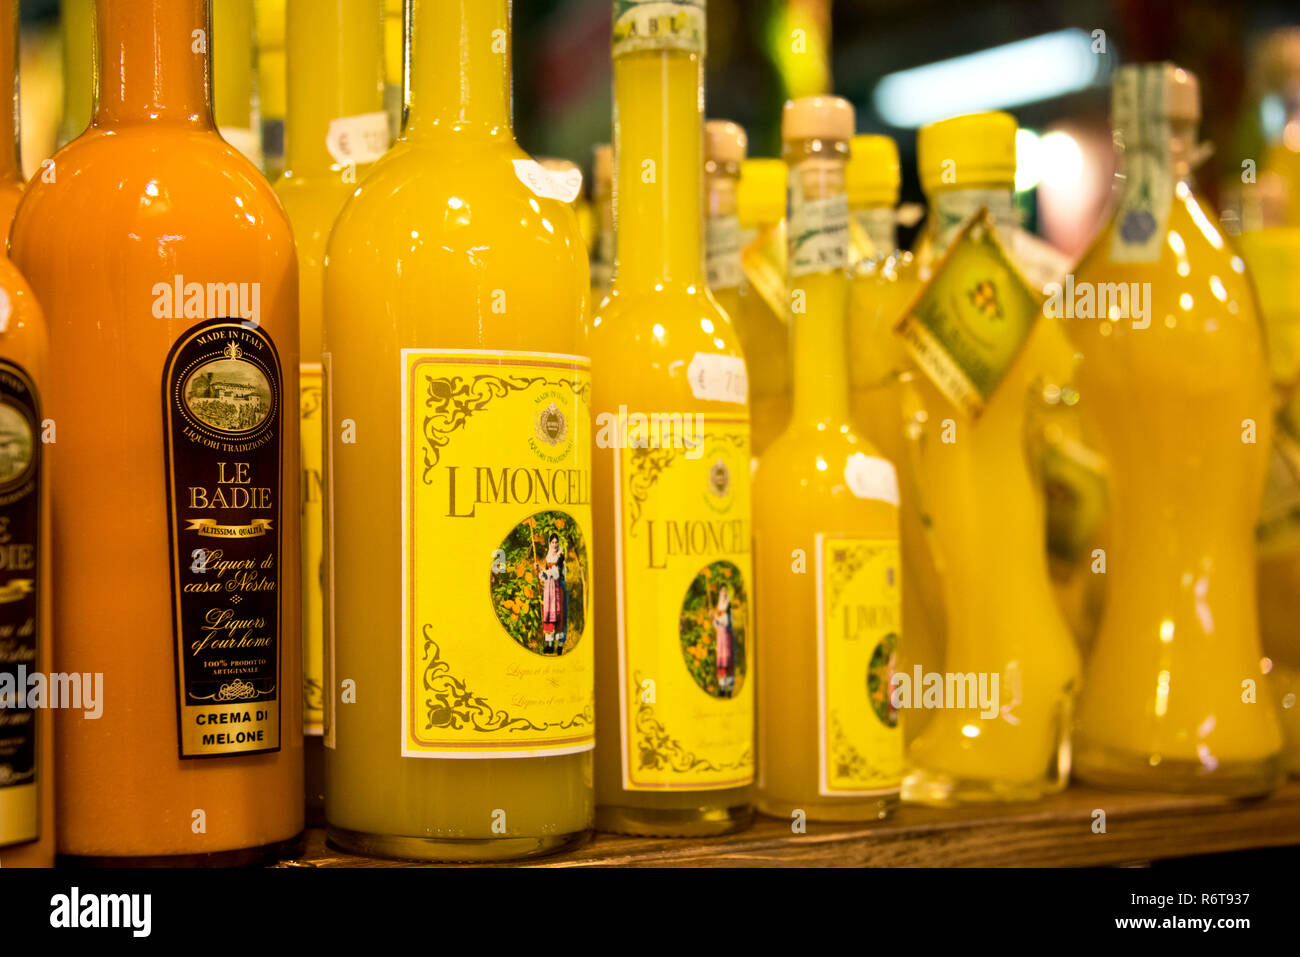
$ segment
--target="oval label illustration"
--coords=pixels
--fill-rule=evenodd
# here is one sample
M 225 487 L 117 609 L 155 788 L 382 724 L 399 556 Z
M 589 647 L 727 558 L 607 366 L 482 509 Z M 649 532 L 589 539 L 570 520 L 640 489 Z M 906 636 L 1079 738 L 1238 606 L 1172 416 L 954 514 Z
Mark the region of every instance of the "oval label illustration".
M 493 608 L 503 628 L 515 642 L 535 654 L 556 657 L 567 654 L 577 646 L 583 635 L 587 614 L 589 572 L 586 545 L 579 527 L 573 517 L 562 511 L 545 511 L 533 515 L 519 523 L 504 539 L 493 556 L 490 583 L 490 595 Z
M 898 635 L 892 632 L 882 638 L 874 650 L 868 666 L 866 686 L 869 701 L 873 710 L 879 719 L 886 727 L 892 728 L 898 725 L 898 712 L 891 697 L 891 686 L 896 667 Z
M 32 427 L 26 414 L 7 402 L 0 402 L 0 483 L 8 483 L 24 475 L 31 464 L 34 438 Z
M 716 561 L 700 570 L 687 590 L 682 606 L 679 631 L 684 662 L 696 684 L 710 696 L 729 699 L 739 693 L 747 670 L 747 649 L 745 641 L 747 630 L 748 597 L 740 569 L 728 561 Z
M 215 430 L 227 433 L 241 433 L 256 430 L 272 412 L 272 392 L 266 376 L 256 365 L 244 359 L 239 346 L 231 342 L 220 359 L 204 363 L 192 372 L 186 381 L 183 392 L 185 407 L 194 418 Z

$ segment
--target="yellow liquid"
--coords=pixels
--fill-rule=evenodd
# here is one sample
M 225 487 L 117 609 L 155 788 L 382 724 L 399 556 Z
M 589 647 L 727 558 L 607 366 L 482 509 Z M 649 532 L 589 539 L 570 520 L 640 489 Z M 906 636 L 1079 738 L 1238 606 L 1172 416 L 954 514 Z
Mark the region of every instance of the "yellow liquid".
M 850 402 L 853 426 L 897 468 L 902 489 L 899 516 L 901 530 L 904 638 L 900 644 L 899 667 L 908 674 L 917 663 L 932 671 L 942 670 L 946 619 L 940 570 L 927 525 L 912 462 L 914 454 L 905 438 L 904 394 L 909 389 L 913 371 L 901 340 L 892 330 L 919 291 L 912 254 L 895 250 L 892 254 L 862 264 L 854 271 L 850 286 L 849 341 L 851 391 Z M 931 713 L 923 710 L 911 713 L 903 726 L 909 741 L 927 724 Z
M 413 10 L 408 124 L 403 136 L 374 168 L 343 211 L 331 236 L 325 273 L 327 392 L 329 406 L 327 546 L 332 557 L 332 646 L 326 649 L 334 745 L 326 749 L 327 815 L 331 839 L 349 849 L 413 858 L 480 859 L 540 853 L 580 841 L 592 822 L 591 751 L 545 757 L 450 760 L 401 756 L 402 656 L 408 644 L 402 630 L 403 530 L 397 490 L 401 473 L 400 349 L 461 349 L 585 355 L 582 324 L 589 281 L 585 253 L 573 209 L 557 201 L 538 198 L 517 176 L 512 162 L 525 159 L 509 128 L 509 61 L 479 39 L 510 31 L 506 0 L 463 4 L 456 0 L 416 0 Z M 346 703 L 338 689 L 343 680 L 356 681 L 356 703 Z M 496 290 L 504 290 L 506 312 L 493 311 Z M 346 421 L 356 424 L 355 444 L 344 442 Z M 445 602 L 470 601 L 466 595 L 446 594 Z M 483 556 L 485 578 L 491 554 Z
M 1126 320 L 1074 319 L 1068 331 L 1084 357 L 1079 374 L 1085 421 L 1111 469 L 1112 534 L 1107 554 L 1107 606 L 1084 684 L 1075 749 L 1077 775 L 1090 783 L 1166 790 L 1253 793 L 1265 792 L 1278 781 L 1281 734 L 1261 672 L 1255 601 L 1254 526 L 1269 448 L 1270 396 L 1263 341 L 1249 280 L 1201 203 L 1179 183 L 1157 263 L 1123 264 L 1108 260 L 1114 224 L 1104 230 L 1077 270 L 1076 282 L 1150 283 L 1150 328 L 1134 329 Z M 1259 685 L 1257 702 L 1243 703 L 1243 681 Z M 1242 441 L 1247 418 L 1256 422 L 1255 442 Z
M 255 0 L 255 22 L 257 37 L 257 65 L 258 95 L 263 151 L 263 170 L 272 182 L 283 173 L 285 157 L 284 153 L 285 117 L 287 106 L 286 73 L 286 0 Z
M 319 0 L 290 0 L 287 13 L 291 36 L 289 93 L 293 107 L 288 132 L 288 170 L 274 185 L 295 233 L 299 270 L 301 369 L 300 407 L 302 443 L 301 467 L 302 595 L 304 671 L 304 723 L 309 807 L 319 813 L 324 805 L 321 737 L 323 729 L 323 528 L 321 343 L 323 316 L 323 273 L 327 242 L 336 217 L 371 165 L 344 165 L 332 157 L 325 146 L 331 120 L 382 111 L 382 15 L 378 0 L 327 0 L 329 9 Z
M 1080 672 L 1079 655 L 1053 593 L 1044 541 L 1045 517 L 1042 484 L 1027 455 L 1025 437 L 1029 405 L 1047 373 L 1060 367 L 1059 333 L 1041 316 L 1019 354 L 979 417 L 972 420 L 959 413 L 923 370 L 914 368 L 901 379 L 901 408 L 911 441 L 904 446 L 915 475 L 914 489 L 931 526 L 947 621 L 942 669 L 920 661 L 924 673 L 971 674 L 998 675 L 998 715 L 984 718 L 982 707 L 927 709 L 928 725 L 909 741 L 909 774 L 903 785 L 904 801 L 939 804 L 991 801 L 1034 800 L 1065 788 L 1070 768 L 1069 731 Z M 930 235 L 899 280 L 916 290 L 928 275 L 938 243 Z M 904 622 L 909 608 L 905 591 Z
M 900 513 L 896 504 L 857 495 L 845 478 L 852 459 L 860 456 L 877 457 L 881 454 L 849 424 L 848 377 L 844 360 L 849 283 L 843 271 L 791 276 L 789 286 L 806 294 L 806 314 L 793 316 L 794 415 L 791 424 L 759 458 L 755 478 L 755 544 L 758 596 L 759 749 L 761 766 L 757 804 L 764 813 L 787 818 L 800 809 L 812 820 L 868 820 L 883 817 L 895 803 L 902 765 L 900 741 L 895 755 L 865 754 L 868 763 L 896 764 L 897 778 L 874 794 L 849 796 L 829 795 L 822 764 L 831 744 L 822 730 L 823 686 L 834 677 L 819 674 L 819 620 L 825 600 L 814 559 L 817 549 L 814 535 L 898 543 Z M 865 675 L 861 676 L 861 709 L 869 709 Z M 801 572 L 794 563 L 797 555 L 806 556 Z
M 92 106 L 92 82 L 94 47 L 95 0 L 60 0 L 60 36 L 63 47 L 63 110 L 58 136 L 58 146 L 64 145 L 81 134 L 90 123 Z
M 212 80 L 214 116 L 219 131 L 224 139 L 260 167 L 262 162 L 260 121 L 255 111 L 255 53 L 253 0 L 211 0 L 212 34 Z
M 690 53 L 649 51 L 626 54 L 615 59 L 618 257 L 613 288 L 592 322 L 593 408 L 597 414 L 616 412 L 621 404 L 639 412 L 714 413 L 744 417 L 745 406 L 695 397 L 685 372 L 696 354 L 737 357 L 742 355 L 728 319 L 704 286 L 701 202 L 703 173 L 700 57 Z M 619 601 L 615 530 L 621 519 L 615 505 L 614 448 L 598 447 L 594 453 L 594 504 L 596 579 L 605 584 L 596 592 L 597 660 L 597 826 L 603 830 L 670 836 L 716 834 L 743 827 L 753 817 L 748 786 L 706 790 L 641 790 L 624 788 L 621 729 L 628 723 L 621 713 L 620 686 L 632 677 L 620 674 L 618 635 Z M 661 175 L 653 185 L 642 182 L 644 160 L 652 160 Z

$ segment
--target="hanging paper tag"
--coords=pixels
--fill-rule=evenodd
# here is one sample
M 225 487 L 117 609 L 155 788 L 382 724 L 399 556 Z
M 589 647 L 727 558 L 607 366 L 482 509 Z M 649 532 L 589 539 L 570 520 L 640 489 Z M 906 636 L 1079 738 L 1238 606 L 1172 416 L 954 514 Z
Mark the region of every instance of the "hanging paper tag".
M 963 230 L 910 310 L 905 312 L 895 331 L 902 336 L 917 362 L 952 401 L 971 416 L 978 416 L 1020 353 L 1041 311 L 1039 300 L 1027 286 L 997 239 L 987 211 L 981 211 Z

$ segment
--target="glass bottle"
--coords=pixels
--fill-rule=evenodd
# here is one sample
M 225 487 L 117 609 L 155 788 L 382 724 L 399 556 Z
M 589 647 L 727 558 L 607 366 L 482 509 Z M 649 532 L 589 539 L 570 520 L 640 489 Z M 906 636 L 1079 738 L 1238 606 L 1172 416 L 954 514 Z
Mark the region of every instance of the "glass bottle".
M 740 289 L 743 279 L 743 268 L 741 262 L 741 230 L 737 208 L 737 196 L 741 165 L 746 158 L 747 136 L 741 127 L 729 121 L 711 120 L 705 123 L 705 247 L 706 279 L 710 291 L 719 305 L 730 318 L 740 313 Z
M 845 356 L 849 294 L 850 214 L 844 174 L 855 117 L 850 103 L 835 97 L 810 97 L 786 103 L 783 119 L 784 150 L 790 169 L 788 284 L 790 291 L 794 394 L 792 423 L 760 457 L 754 478 L 756 571 L 762 586 L 757 597 L 759 687 L 759 808 L 779 817 L 803 814 L 814 820 L 869 820 L 884 817 L 896 803 L 903 772 L 903 737 L 889 691 L 902 636 L 898 488 L 894 466 L 856 433 L 850 422 L 848 366 Z
M 1192 188 L 1190 162 L 1201 112 L 1196 77 L 1168 63 L 1122 67 L 1114 80 L 1111 121 L 1124 148 L 1125 181 L 1115 212 L 1077 268 L 1069 331 L 1083 356 L 1079 374 L 1086 423 L 1111 467 L 1113 523 L 1106 559 L 1107 607 L 1088 665 L 1079 711 L 1074 767 L 1080 780 L 1107 786 L 1233 794 L 1263 794 L 1280 781 L 1281 733 L 1263 672 L 1257 621 L 1254 530 L 1270 447 L 1271 403 L 1263 335 L 1247 271 Z M 1087 308 L 1087 293 L 1109 296 L 1106 308 Z
M 330 236 L 325 269 L 324 385 L 326 433 L 326 808 L 329 840 L 350 851 L 402 858 L 468 860 L 528 856 L 574 845 L 586 837 L 592 821 L 593 655 L 589 364 L 583 326 L 590 275 L 569 187 L 519 150 L 511 130 L 510 6 L 507 0 L 415 0 L 410 7 L 405 129 L 346 204 Z

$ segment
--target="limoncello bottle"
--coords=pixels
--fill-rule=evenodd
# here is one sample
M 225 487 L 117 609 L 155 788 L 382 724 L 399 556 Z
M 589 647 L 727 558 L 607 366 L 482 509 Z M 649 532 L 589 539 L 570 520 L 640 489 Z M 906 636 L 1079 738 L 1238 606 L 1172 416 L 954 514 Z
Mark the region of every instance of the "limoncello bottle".
M 852 424 L 897 470 L 900 487 L 900 510 L 903 618 L 907 623 L 907 639 L 899 649 L 900 668 L 910 674 L 916 663 L 937 671 L 942 663 L 945 626 L 942 585 L 912 466 L 912 453 L 904 434 L 903 396 L 911 387 L 913 371 L 901 339 L 892 333 L 895 324 L 916 294 L 912 253 L 897 248 L 897 207 L 901 178 L 897 148 L 892 138 L 876 135 L 861 135 L 853 138 L 846 176 L 850 215 L 850 299 L 848 345 Z M 903 730 L 910 738 L 921 731 L 930 714 L 919 710 L 911 715 Z
M 403 99 L 405 86 L 404 75 L 406 26 L 404 21 L 406 0 L 385 0 L 385 109 L 389 113 L 390 125 L 394 135 L 400 131 L 405 120 L 405 111 Z
M 749 422 L 744 358 L 727 318 L 705 286 L 702 207 L 704 166 L 702 70 L 705 51 L 705 8 L 699 0 L 663 3 L 615 0 L 613 30 L 615 117 L 617 256 L 613 288 L 592 321 L 593 393 L 598 422 L 594 497 L 596 521 L 598 678 L 597 825 L 604 830 L 667 836 L 716 834 L 744 827 L 752 817 L 750 791 L 754 770 L 754 687 Z
M 1111 468 L 1112 535 L 1106 553 L 1107 606 L 1086 673 L 1075 743 L 1076 774 L 1087 783 L 1161 790 L 1249 794 L 1267 792 L 1280 778 L 1281 732 L 1262 669 L 1257 621 L 1254 528 L 1270 449 L 1271 403 L 1263 335 L 1246 269 L 1192 188 L 1190 167 L 1200 112 L 1196 77 L 1168 63 L 1122 67 L 1113 82 L 1112 123 L 1124 150 L 1125 181 L 1115 212 L 1077 268 L 1071 335 L 1083 357 L 1079 377 L 1086 423 Z
M 591 305 L 593 310 L 598 306 L 610 288 L 615 254 L 615 228 L 613 206 L 613 149 L 611 144 L 598 144 L 593 151 L 592 197 L 596 224 L 596 239 L 590 265 L 592 294 Z
M 92 108 L 92 78 L 94 51 L 95 0 L 60 0 L 60 39 L 62 47 L 62 114 L 57 139 L 58 146 L 63 146 L 81 134 L 90 123 Z
M 255 38 L 253 0 L 212 0 L 212 68 L 214 112 L 219 132 L 229 143 L 260 167 L 263 162 L 259 107 L 257 102 Z
M 323 271 L 329 233 L 341 209 L 373 162 L 385 152 L 389 144 L 388 115 L 383 109 L 381 0 L 287 0 L 288 64 L 287 170 L 274 185 L 294 228 L 299 263 L 300 355 L 301 490 L 303 675 L 305 753 L 308 806 L 316 816 L 324 812 L 322 738 L 324 730 L 323 601 L 322 365 Z
M 45 417 L 45 389 L 49 380 L 47 328 L 42 312 L 26 280 L 0 250 L 0 436 L 4 440 L 0 461 L 0 545 L 5 557 L 0 572 L 0 633 L 6 637 L 0 648 L 0 682 L 22 697 L 5 703 L 0 731 L 0 867 L 53 866 L 55 853 L 53 711 L 27 700 L 30 676 L 53 673 L 50 574 L 51 550 L 50 501 L 45 451 L 51 423 Z M 18 0 L 0 0 L 0 128 L 13 133 L 0 137 L 0 227 L 7 234 L 21 184 L 17 140 Z
M 103 677 L 100 715 L 65 709 L 57 713 L 58 850 L 69 857 L 231 863 L 263 861 L 285 851 L 303 828 L 297 416 L 283 406 L 299 390 L 297 269 L 290 226 L 263 174 L 220 138 L 213 122 L 206 43 L 210 9 L 204 0 L 98 0 L 95 114 L 88 130 L 52 158 L 52 177 L 35 177 L 18 206 L 9 250 L 46 310 L 53 358 L 48 394 L 52 488 L 59 524 L 53 616 L 60 671 Z
M 348 201 L 330 236 L 325 271 L 324 387 L 326 443 L 326 808 L 330 840 L 349 850 L 404 858 L 461 860 L 531 855 L 575 844 L 587 834 L 592 818 L 594 544 L 591 521 L 591 391 L 583 332 L 589 269 L 568 186 L 519 150 L 511 128 L 509 0 L 415 0 L 410 8 L 405 130 Z
M 898 327 L 916 368 L 901 398 L 918 496 L 941 570 L 946 624 L 943 670 L 920 661 L 901 675 L 898 706 L 926 711 L 930 721 L 911 742 L 903 800 L 937 804 L 1035 799 L 1063 788 L 1068 778 L 1070 719 L 1079 670 L 1078 653 L 1053 596 L 1044 543 L 1044 503 L 1040 476 L 1028 458 L 1025 438 L 1029 404 L 1058 354 L 1056 331 L 1041 320 L 1040 297 L 1026 283 L 1012 254 L 1016 223 L 1012 195 L 1016 163 L 1014 118 L 998 113 L 959 117 L 922 128 L 917 146 L 921 178 L 931 202 L 929 228 L 905 282 L 926 284 Z
M 741 229 L 737 209 L 740 172 L 747 153 L 747 136 L 740 126 L 730 121 L 710 120 L 705 123 L 705 249 L 706 279 L 710 291 L 719 305 L 730 318 L 740 314 L 740 287 L 743 281 L 743 268 L 741 262 Z
M 1273 445 L 1257 531 L 1258 609 L 1262 646 L 1272 666 L 1269 674 L 1278 700 L 1284 738 L 1284 763 L 1289 773 L 1300 776 L 1300 616 L 1296 615 L 1300 593 L 1300 388 L 1300 269 L 1300 228 L 1267 228 L 1242 234 L 1238 243 L 1256 288 L 1260 311 L 1266 327 L 1271 377 L 1280 409 L 1275 418 Z
M 765 813 L 788 818 L 801 812 L 811 819 L 866 820 L 883 817 L 896 802 L 903 771 L 903 737 L 889 691 L 902 637 L 898 483 L 893 465 L 855 431 L 850 420 L 848 364 L 846 360 L 850 215 L 844 175 L 855 115 L 849 102 L 835 97 L 809 97 L 785 104 L 783 119 L 784 150 L 790 169 L 788 280 L 794 375 L 793 417 L 789 426 L 759 458 L 754 478 L 755 573 L 763 588 L 757 592 L 758 668 L 759 750 L 758 805 Z
M 739 290 L 739 312 L 731 317 L 746 359 L 750 389 L 751 439 L 754 455 L 761 454 L 790 422 L 792 398 L 786 287 L 786 247 L 785 216 L 787 167 L 781 159 L 756 158 L 743 161 L 738 192 L 738 215 L 744 241 L 741 258 L 744 275 Z
M 273 183 L 283 173 L 285 158 L 285 117 L 287 106 L 286 0 L 255 0 L 255 28 L 256 32 L 258 100 L 261 124 L 262 164 L 264 172 Z

